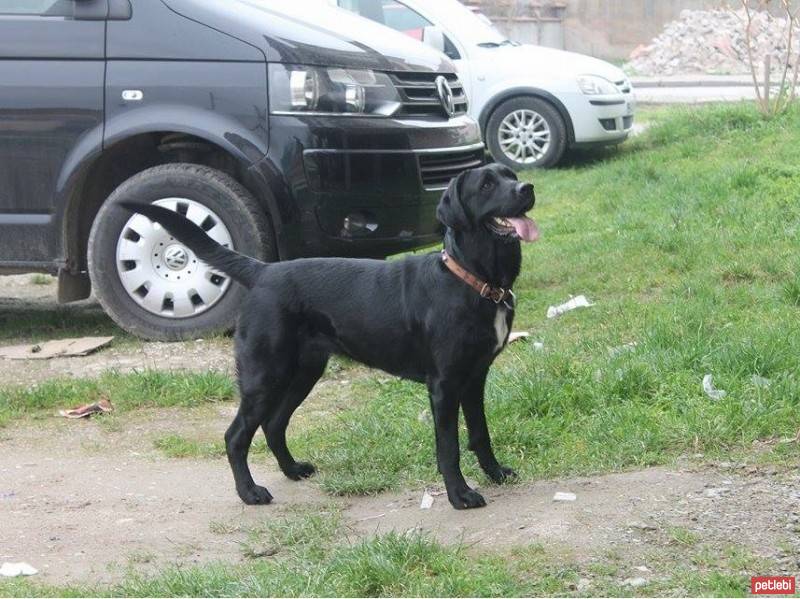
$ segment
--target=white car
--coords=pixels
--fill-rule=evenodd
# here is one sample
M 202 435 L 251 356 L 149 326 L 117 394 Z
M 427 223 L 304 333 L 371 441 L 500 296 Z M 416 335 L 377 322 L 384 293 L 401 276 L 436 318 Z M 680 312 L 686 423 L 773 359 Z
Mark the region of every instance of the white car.
M 530 167 L 548 167 L 557 164 L 568 149 L 621 143 L 627 138 L 633 126 L 635 102 L 631 83 L 622 70 L 606 62 L 587 56 L 508 40 L 483 16 L 475 13 L 456 0 L 326 0 L 332 4 L 378 22 L 438 48 L 455 62 L 470 101 L 469 114 L 479 121 L 488 148 L 495 159 L 517 170 Z

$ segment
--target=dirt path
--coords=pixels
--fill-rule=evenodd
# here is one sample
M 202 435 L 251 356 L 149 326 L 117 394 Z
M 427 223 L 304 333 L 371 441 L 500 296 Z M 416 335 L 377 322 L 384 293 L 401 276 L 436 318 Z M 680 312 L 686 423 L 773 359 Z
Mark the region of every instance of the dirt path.
M 213 407 L 178 419 L 175 410 L 150 411 L 121 428 L 94 422 L 48 422 L 36 427 L 16 427 L 0 431 L 0 521 L 2 525 L 0 561 L 27 561 L 41 570 L 41 581 L 55 583 L 111 581 L 120 578 L 126 567 L 153 568 L 171 564 L 194 564 L 219 560 L 234 563 L 246 560 L 243 544 L 250 530 L 299 505 L 311 510 L 334 506 L 341 510 L 350 538 L 391 531 L 424 530 L 446 543 L 461 542 L 480 547 L 505 548 L 539 543 L 584 560 L 603 551 L 615 550 L 634 559 L 672 543 L 671 532 L 676 526 L 699 535 L 705 542 L 744 545 L 759 555 L 786 561 L 800 554 L 800 477 L 796 471 L 724 465 L 672 469 L 654 468 L 643 471 L 482 489 L 490 504 L 485 509 L 462 512 L 451 509 L 444 495 L 436 495 L 431 510 L 420 510 L 421 489 L 372 497 L 332 498 L 324 495 L 313 481 L 297 483 L 286 480 L 261 453 L 252 460 L 255 478 L 268 486 L 277 500 L 269 507 L 246 507 L 236 499 L 225 459 L 196 460 L 163 458 L 149 440 L 168 431 L 217 436 L 228 422 L 232 406 Z M 553 502 L 556 490 L 576 493 L 576 502 Z
M 227 404 L 197 409 L 150 410 L 89 422 L 43 420 L 0 430 L 0 561 L 26 561 L 40 569 L 42 583 L 105 582 L 119 579 L 126 568 L 153 569 L 170 564 L 193 564 L 219 560 L 235 563 L 247 560 L 243 546 L 249 532 L 298 505 L 313 510 L 335 507 L 342 511 L 346 533 L 353 539 L 376 533 L 420 529 L 445 542 L 503 549 L 537 543 L 561 551 L 580 561 L 614 550 L 636 565 L 647 555 L 674 545 L 675 530 L 686 531 L 706 543 L 744 545 L 760 556 L 776 559 L 790 573 L 800 567 L 800 477 L 797 470 L 730 464 L 657 468 L 636 472 L 480 489 L 490 502 L 485 509 L 462 512 L 451 509 L 445 497 L 432 488 L 436 500 L 430 510 L 419 509 L 423 488 L 372 497 L 336 498 L 325 496 L 314 482 L 291 483 L 275 470 L 273 460 L 257 454 L 251 461 L 256 478 L 267 485 L 277 500 L 271 507 L 246 507 L 235 497 L 226 460 L 166 459 L 152 443 L 170 432 L 197 439 L 220 439 L 235 407 Z M 0 360 L 0 381 L 28 384 L 59 376 L 95 376 L 108 369 L 232 369 L 230 342 L 224 339 L 180 344 L 142 343 L 120 333 L 91 300 L 68 308 L 56 306 L 53 285 L 36 285 L 27 277 L 0 277 L 0 337 L 3 345 L 14 343 L 16 322 L 34 322 L 28 329 L 37 336 L 48 328 L 37 323 L 57 320 L 53 330 L 61 337 L 95 333 L 120 335 L 112 347 L 85 358 L 16 362 Z M 553 502 L 556 490 L 576 493 L 576 502 Z
M 125 372 L 146 369 L 175 370 L 213 370 L 233 371 L 232 345 L 230 339 L 221 338 L 179 343 L 143 342 L 127 335 L 106 316 L 97 302 L 92 299 L 64 306 L 57 303 L 55 284 L 51 278 L 47 284 L 36 284 L 32 275 L 10 276 L 0 276 L 0 346 L 45 341 L 50 338 L 79 337 L 86 335 L 114 335 L 115 339 L 110 346 L 86 357 L 18 361 L 0 359 L 0 381 L 28 385 L 52 378 L 69 377 L 95 377 L 110 369 Z

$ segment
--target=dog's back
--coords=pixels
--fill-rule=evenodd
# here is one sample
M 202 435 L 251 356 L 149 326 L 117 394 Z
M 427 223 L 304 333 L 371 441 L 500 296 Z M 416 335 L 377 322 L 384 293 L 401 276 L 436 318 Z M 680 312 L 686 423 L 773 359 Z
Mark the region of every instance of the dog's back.
M 240 313 L 240 329 L 249 331 L 249 339 L 243 338 L 240 343 L 270 343 L 269 338 L 285 333 L 300 336 L 299 343 L 311 342 L 330 352 L 342 354 L 373 367 L 416 380 L 424 379 L 423 365 L 425 354 L 424 323 L 430 308 L 427 290 L 419 281 L 432 280 L 432 270 L 438 267 L 436 255 L 430 254 L 390 262 L 378 260 L 331 258 L 311 258 L 273 264 L 260 271 Z

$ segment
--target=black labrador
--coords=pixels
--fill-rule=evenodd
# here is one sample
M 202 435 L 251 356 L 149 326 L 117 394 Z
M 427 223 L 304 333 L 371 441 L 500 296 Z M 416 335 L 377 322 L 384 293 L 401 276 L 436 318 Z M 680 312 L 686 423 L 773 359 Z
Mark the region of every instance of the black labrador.
M 438 207 L 437 216 L 446 227 L 445 251 L 390 261 L 328 258 L 308 259 L 266 264 L 221 247 L 188 219 L 167 209 L 145 203 L 125 203 L 125 208 L 143 214 L 158 223 L 210 265 L 251 289 L 241 309 L 235 337 L 236 361 L 241 399 L 239 410 L 224 437 L 238 495 L 247 504 L 268 504 L 273 498 L 267 489 L 254 483 L 246 460 L 255 431 L 261 427 L 283 473 L 294 481 L 311 476 L 315 470 L 312 464 L 296 461 L 286 446 L 286 429 L 292 415 L 322 375 L 331 354 L 341 354 L 375 368 L 427 385 L 435 428 L 437 462 L 451 503 L 457 509 L 485 506 L 484 498 L 468 486 L 459 467 L 458 412 L 461 406 L 469 432 L 469 448 L 476 453 L 480 466 L 491 480 L 499 484 L 516 473 L 500 464 L 493 453 L 484 412 L 484 385 L 490 365 L 506 344 L 514 313 L 514 297 L 511 289 L 522 265 L 520 240 L 535 241 L 538 237 L 537 225 L 524 215 L 534 206 L 533 185 L 519 182 L 512 171 L 500 165 L 491 165 L 465 172 L 451 182 Z

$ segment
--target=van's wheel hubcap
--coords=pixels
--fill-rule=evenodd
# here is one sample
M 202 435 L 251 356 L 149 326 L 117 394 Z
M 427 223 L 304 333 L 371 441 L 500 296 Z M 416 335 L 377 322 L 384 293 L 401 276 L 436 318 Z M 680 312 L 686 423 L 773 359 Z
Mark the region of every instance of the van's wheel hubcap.
M 532 110 L 520 109 L 509 113 L 500 124 L 498 131 L 498 141 L 501 149 L 506 157 L 517 163 L 524 164 L 533 164 L 539 161 L 549 150 L 551 142 L 551 131 L 548 122 L 538 113 Z
M 142 215 L 135 214 L 124 225 L 117 244 L 116 261 L 118 274 L 123 287 L 130 297 L 150 313 L 169 318 L 187 318 L 208 310 L 222 298 L 230 286 L 230 279 L 199 260 L 191 250 L 176 240 L 165 230 Z M 213 239 L 225 247 L 233 249 L 231 236 L 221 219 L 204 205 L 189 199 L 181 198 L 164 198 L 153 203 L 182 214 L 199 226 Z

